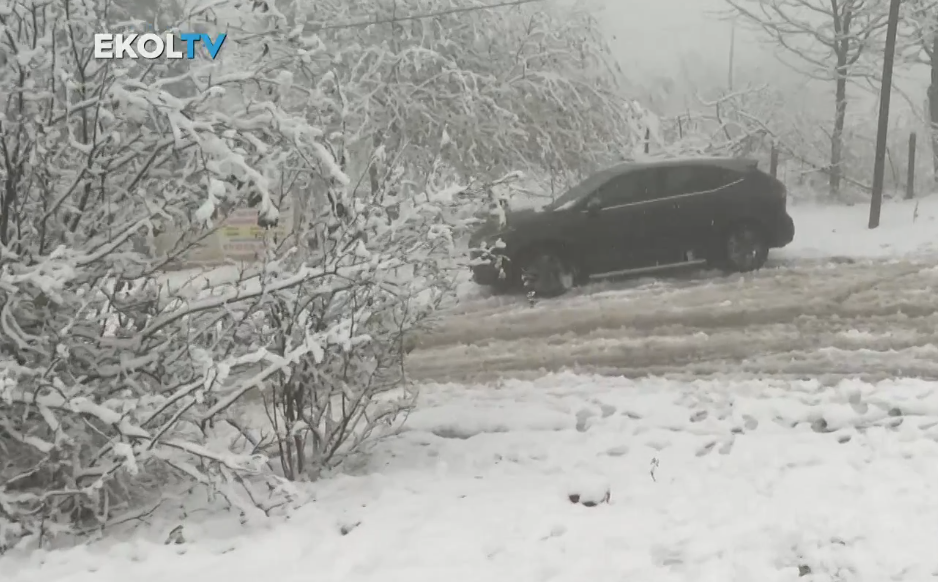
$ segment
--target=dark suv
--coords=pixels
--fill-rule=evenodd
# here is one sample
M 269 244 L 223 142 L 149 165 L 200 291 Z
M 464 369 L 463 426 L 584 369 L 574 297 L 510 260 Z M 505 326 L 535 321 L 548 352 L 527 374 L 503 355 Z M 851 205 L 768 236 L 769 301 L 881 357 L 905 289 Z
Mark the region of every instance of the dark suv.
M 784 247 L 794 239 L 794 223 L 786 211 L 787 191 L 782 183 L 758 169 L 755 159 L 686 159 L 622 164 L 594 174 L 542 209 L 508 213 L 507 226 L 488 225 L 475 233 L 469 242 L 474 260 L 473 272 L 476 283 L 508 289 L 525 287 L 541 296 L 560 295 L 577 283 L 594 278 L 643 273 L 692 264 L 709 265 L 736 272 L 753 271 L 764 266 L 770 248 Z

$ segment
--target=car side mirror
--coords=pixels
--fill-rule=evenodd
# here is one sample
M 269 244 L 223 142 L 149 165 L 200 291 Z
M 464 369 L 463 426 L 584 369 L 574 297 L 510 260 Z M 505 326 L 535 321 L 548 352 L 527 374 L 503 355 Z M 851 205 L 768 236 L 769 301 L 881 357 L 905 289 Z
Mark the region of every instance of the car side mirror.
M 602 210 L 602 206 L 601 201 L 597 198 L 591 198 L 587 203 L 585 208 L 587 213 L 591 215 L 596 215 Z

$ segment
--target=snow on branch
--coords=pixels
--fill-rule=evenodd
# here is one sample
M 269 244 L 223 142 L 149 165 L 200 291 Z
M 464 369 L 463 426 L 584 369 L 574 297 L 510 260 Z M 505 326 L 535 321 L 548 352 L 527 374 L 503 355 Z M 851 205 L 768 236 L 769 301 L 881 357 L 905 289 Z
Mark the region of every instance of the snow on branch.
M 457 15 L 444 13 L 417 21 L 378 25 L 351 30 L 321 30 L 321 37 L 342 48 L 337 56 L 325 55 L 295 75 L 315 87 L 314 95 L 333 98 L 342 105 L 334 110 L 328 125 L 334 131 L 342 130 L 343 142 L 332 147 L 353 162 L 363 159 L 377 144 L 407 154 L 414 163 L 428 164 L 438 151 L 442 162 L 465 177 L 480 176 L 490 179 L 519 168 L 536 175 L 547 172 L 582 173 L 631 155 L 642 144 L 653 117 L 623 94 L 619 86 L 621 73 L 615 70 L 599 26 L 588 13 L 535 3 L 511 10 L 480 10 Z M 346 3 L 318 3 L 315 18 L 330 21 L 354 19 Z M 427 10 L 428 4 L 404 1 L 395 6 L 401 12 Z M 374 17 L 392 16 L 390 6 L 377 8 Z M 469 7 L 484 6 L 483 0 L 469 0 L 459 5 Z M 428 7 L 448 8 L 449 2 L 437 0 Z
M 832 79 L 844 76 L 861 76 L 874 71 L 862 59 L 869 54 L 875 63 L 877 51 L 882 45 L 888 14 L 888 3 L 859 0 L 726 0 L 741 23 L 755 27 L 800 63 L 793 65 L 800 71 L 820 79 Z

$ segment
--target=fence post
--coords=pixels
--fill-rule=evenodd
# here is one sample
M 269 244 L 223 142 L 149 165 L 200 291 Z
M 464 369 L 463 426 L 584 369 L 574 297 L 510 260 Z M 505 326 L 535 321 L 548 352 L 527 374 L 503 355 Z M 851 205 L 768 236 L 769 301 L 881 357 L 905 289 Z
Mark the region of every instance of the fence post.
M 915 132 L 911 133 L 909 138 L 908 161 L 906 192 L 905 199 L 910 200 L 914 198 L 915 194 L 915 187 L 914 183 L 915 179 L 916 143 L 917 136 Z
M 779 153 L 777 146 L 773 143 L 771 148 L 770 167 L 770 174 L 773 178 L 777 178 L 778 169 Z
M 645 136 L 644 151 L 645 154 L 649 154 L 650 150 L 650 141 L 651 137 L 650 128 L 646 128 Z

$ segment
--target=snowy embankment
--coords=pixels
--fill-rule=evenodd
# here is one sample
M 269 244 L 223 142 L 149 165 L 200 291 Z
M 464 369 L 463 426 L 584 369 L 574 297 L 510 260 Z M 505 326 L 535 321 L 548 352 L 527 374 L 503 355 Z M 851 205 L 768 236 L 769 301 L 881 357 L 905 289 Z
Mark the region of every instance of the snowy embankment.
M 314 484 L 316 501 L 295 511 L 289 520 L 238 525 L 236 517 L 186 526 L 184 545 L 163 545 L 166 529 L 149 529 L 144 536 L 50 554 L 39 553 L 0 561 L 4 582 L 160 582 L 211 577 L 233 582 L 322 580 L 347 582 L 387 580 L 493 582 L 663 580 L 926 580 L 938 573 L 938 557 L 929 545 L 938 537 L 938 392 L 932 383 L 896 380 L 873 385 L 850 381 L 826 388 L 815 382 L 733 381 L 678 383 L 558 374 L 530 382 L 507 382 L 494 386 L 427 385 L 422 406 L 411 419 L 408 432 L 382 443 L 370 458 L 376 465 L 356 476 L 337 477 Z
M 796 226 L 796 237 L 788 247 L 773 252 L 772 257 L 823 259 L 834 257 L 865 258 L 890 258 L 938 252 L 938 196 L 931 196 L 920 200 L 884 202 L 880 226 L 872 230 L 868 228 L 869 205 L 838 206 L 792 205 L 788 208 Z

